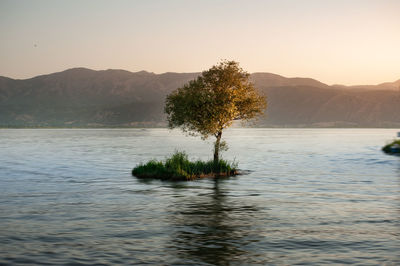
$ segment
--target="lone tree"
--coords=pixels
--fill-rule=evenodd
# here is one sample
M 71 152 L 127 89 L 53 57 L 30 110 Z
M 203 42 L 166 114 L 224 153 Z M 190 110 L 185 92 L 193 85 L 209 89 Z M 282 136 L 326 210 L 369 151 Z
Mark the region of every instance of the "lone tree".
M 177 89 L 167 96 L 165 110 L 170 128 L 179 127 L 184 131 L 192 135 L 201 135 L 202 139 L 206 139 L 210 136 L 214 136 L 216 139 L 214 146 L 214 163 L 218 162 L 220 149 L 225 148 L 225 142 L 221 142 L 222 133 L 224 129 L 232 125 L 234 120 L 238 120 L 247 121 L 263 113 L 266 106 L 266 100 L 264 96 L 259 95 L 253 84 L 249 80 L 250 74 L 239 67 L 239 63 L 234 61 L 223 61 L 208 70 L 203 72 L 200 76 L 186 84 L 182 87 Z

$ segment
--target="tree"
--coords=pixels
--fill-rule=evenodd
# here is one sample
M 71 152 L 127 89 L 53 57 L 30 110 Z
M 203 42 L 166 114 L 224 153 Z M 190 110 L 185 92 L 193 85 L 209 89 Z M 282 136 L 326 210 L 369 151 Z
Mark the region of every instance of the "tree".
M 166 99 L 165 111 L 167 115 L 168 124 L 170 128 L 179 127 L 184 131 L 192 135 L 200 135 L 203 140 L 213 135 L 216 139 L 214 146 L 214 162 L 218 162 L 220 149 L 225 147 L 225 142 L 221 142 L 222 134 L 223 130 L 231 126 L 234 120 L 238 120 L 247 121 L 263 113 L 266 106 L 266 100 L 264 96 L 259 95 L 255 87 L 249 80 L 250 74 L 239 67 L 239 63 L 234 61 L 223 61 L 207 70 L 202 72 L 200 76 L 169 94 Z

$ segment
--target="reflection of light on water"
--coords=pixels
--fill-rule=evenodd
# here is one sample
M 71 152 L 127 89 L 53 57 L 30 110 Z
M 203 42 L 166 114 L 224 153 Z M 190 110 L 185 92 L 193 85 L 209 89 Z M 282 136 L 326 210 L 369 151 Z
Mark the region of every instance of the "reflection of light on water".
M 250 170 L 246 175 L 215 181 L 211 179 L 176 183 L 139 180 L 131 176 L 130 170 L 137 164 L 152 159 L 162 160 L 176 149 L 184 150 L 193 158 L 209 159 L 212 155 L 211 144 L 192 137 L 186 137 L 179 132 L 162 129 L 50 130 L 0 130 L 0 264 L 17 264 L 21 261 L 32 264 L 75 264 L 79 263 L 110 264 L 211 264 L 304 264 L 352 263 L 357 264 L 400 264 L 398 255 L 400 216 L 400 157 L 384 155 L 380 149 L 385 140 L 392 137 L 397 130 L 373 129 L 231 129 L 224 135 L 231 149 L 223 155 L 229 160 L 236 158 L 241 169 Z

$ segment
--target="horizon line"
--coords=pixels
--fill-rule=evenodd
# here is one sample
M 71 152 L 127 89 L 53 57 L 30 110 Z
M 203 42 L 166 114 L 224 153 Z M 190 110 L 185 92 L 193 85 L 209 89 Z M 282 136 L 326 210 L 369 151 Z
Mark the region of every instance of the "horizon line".
M 120 68 L 97 69 L 93 68 L 86 67 L 80 66 L 76 66 L 78 67 L 73 67 L 58 71 L 42 74 L 37 75 L 25 78 L 16 78 L 0 75 L 2 77 L 14 80 L 27 80 L 43 76 L 45 76 L 65 72 L 70 70 L 79 69 L 83 69 L 97 72 L 106 71 L 123 71 L 135 74 L 143 72 L 150 74 L 158 75 L 169 74 L 169 73 L 174 74 L 199 74 L 205 71 L 191 72 L 178 72 L 170 71 L 162 72 L 158 73 L 146 70 L 133 71 Z M 400 81 L 400 78 L 396 80 L 392 81 L 386 81 L 374 84 L 357 84 L 347 85 L 339 83 L 335 83 L 331 84 L 325 83 L 313 77 L 297 76 L 290 77 L 278 74 L 271 72 L 267 72 L 257 71 L 255 72 L 247 72 L 251 75 L 256 74 L 270 74 L 290 79 L 294 79 L 298 78 L 303 79 L 311 79 L 321 83 L 325 85 L 332 86 L 358 87 L 359 86 L 376 86 L 381 85 L 387 83 L 395 83 Z

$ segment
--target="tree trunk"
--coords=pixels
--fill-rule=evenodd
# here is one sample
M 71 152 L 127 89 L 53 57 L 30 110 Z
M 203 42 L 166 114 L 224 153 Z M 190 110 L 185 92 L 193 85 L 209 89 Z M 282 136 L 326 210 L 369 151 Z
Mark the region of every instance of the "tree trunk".
M 214 150 L 214 163 L 217 163 L 219 160 L 220 141 L 222 136 L 222 131 L 219 131 L 217 135 L 216 134 L 216 138 Z

